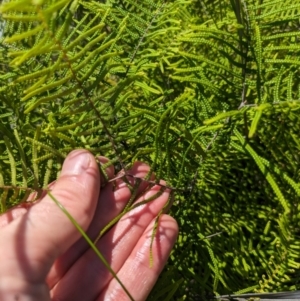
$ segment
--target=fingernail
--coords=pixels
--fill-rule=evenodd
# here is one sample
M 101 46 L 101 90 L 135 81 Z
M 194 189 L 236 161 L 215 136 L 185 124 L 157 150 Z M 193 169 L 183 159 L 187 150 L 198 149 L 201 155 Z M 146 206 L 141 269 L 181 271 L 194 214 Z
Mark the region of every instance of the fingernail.
M 70 176 L 79 175 L 83 173 L 89 168 L 91 161 L 91 156 L 88 152 L 84 151 L 75 151 L 70 154 L 69 154 L 64 162 L 61 174 L 61 176 L 65 176 L 68 175 Z

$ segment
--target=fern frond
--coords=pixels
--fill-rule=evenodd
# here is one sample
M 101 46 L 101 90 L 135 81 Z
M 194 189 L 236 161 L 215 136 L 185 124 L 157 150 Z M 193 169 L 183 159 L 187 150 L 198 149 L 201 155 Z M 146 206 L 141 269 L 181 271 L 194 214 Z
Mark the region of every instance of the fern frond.
M 253 158 L 261 171 L 265 176 L 267 181 L 268 181 L 278 198 L 285 211 L 286 214 L 290 212 L 289 204 L 286 201 L 276 182 L 275 181 L 272 176 L 266 168 L 262 162 L 259 157 L 251 147 L 249 144 L 247 144 L 241 134 L 236 130 L 234 130 L 234 132 L 236 136 L 239 140 L 240 142 L 250 154 Z
M 299 3 L 294 0 L 232 0 L 228 1 L 212 0 L 193 1 L 179 0 L 162 1 L 146 0 L 73 1 L 63 0 L 14 0 L 1 3 L 0 42 L 0 186 L 2 201 L 2 212 L 26 200 L 31 192 L 45 191 L 45 187 L 58 177 L 65 155 L 73 149 L 84 148 L 92 152 L 94 156 L 107 156 L 118 172 L 123 169 L 125 173 L 135 160 L 146 162 L 158 180 L 167 180 L 169 189 L 177 193 L 171 212 L 180 224 L 180 236 L 164 272 L 169 276 L 162 275 L 149 300 L 167 300 L 176 287 L 173 300 L 205 299 L 213 293 L 230 294 L 235 291 L 247 291 L 254 287 L 257 291 L 297 289 L 299 253 L 298 231 L 299 225 L 299 141 L 298 137 L 300 100 L 299 68 Z M 131 188 L 133 196 L 126 210 L 105 228 L 104 233 L 130 210 L 143 205 L 135 203 L 137 186 Z

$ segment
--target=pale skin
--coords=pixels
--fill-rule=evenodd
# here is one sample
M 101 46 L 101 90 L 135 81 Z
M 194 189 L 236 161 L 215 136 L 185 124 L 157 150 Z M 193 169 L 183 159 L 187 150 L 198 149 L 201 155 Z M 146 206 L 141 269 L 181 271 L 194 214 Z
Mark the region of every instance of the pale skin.
M 6 301 L 78 301 L 95 301 L 130 300 L 126 294 L 66 216 L 47 194 L 31 206 L 15 208 L 0 216 L 0 301 Z M 158 230 L 153 243 L 153 268 L 149 263 L 149 248 L 155 218 L 168 201 L 170 191 L 167 189 L 156 199 L 128 213 L 98 241 L 97 246 L 132 296 L 135 301 L 146 300 L 166 262 L 177 237 L 178 231 L 177 223 L 171 216 L 164 214 L 160 217 Z M 110 221 L 121 212 L 130 197 L 130 191 L 121 178 L 116 181 L 116 186 L 113 190 L 113 182 L 101 187 L 101 179 L 98 166 L 92 154 L 84 150 L 77 150 L 70 153 L 64 163 L 61 174 L 57 181 L 50 185 L 51 193 L 69 212 L 92 239 L 96 238 L 100 230 Z M 148 198 L 160 189 L 159 184 L 149 189 L 146 181 L 140 185 L 138 201 Z M 149 171 L 149 166 L 137 161 L 129 172 L 135 177 L 144 178 Z M 114 170 L 111 166 L 107 171 L 110 178 L 115 177 Z M 134 177 L 127 177 L 133 185 Z M 105 157 L 99 160 L 105 162 Z

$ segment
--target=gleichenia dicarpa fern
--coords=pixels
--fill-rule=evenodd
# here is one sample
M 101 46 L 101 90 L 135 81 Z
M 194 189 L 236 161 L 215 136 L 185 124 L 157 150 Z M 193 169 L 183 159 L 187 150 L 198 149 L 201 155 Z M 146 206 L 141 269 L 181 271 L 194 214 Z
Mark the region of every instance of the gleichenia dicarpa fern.
M 300 83 L 299 70 L 300 61 L 299 26 L 300 0 L 158 0 L 108 0 L 104 1 L 68 0 L 15 0 L 2 1 L 0 31 L 0 97 L 0 194 L 1 213 L 26 200 L 32 191 L 40 191 L 56 178 L 66 155 L 74 148 L 86 148 L 96 155 L 106 155 L 119 171 L 137 160 L 148 162 L 158 178 L 166 180 L 168 186 L 177 190 L 172 212 L 180 225 L 180 236 L 174 251 L 149 300 L 191 300 L 206 299 L 213 294 L 219 294 L 292 290 L 299 288 L 300 271 L 299 136 Z M 133 206 L 135 186 L 127 211 Z

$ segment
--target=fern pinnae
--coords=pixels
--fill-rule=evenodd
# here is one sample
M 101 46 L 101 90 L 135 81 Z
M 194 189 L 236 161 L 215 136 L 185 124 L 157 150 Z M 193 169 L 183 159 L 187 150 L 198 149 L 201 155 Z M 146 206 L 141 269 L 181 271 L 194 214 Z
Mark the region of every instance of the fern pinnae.
M 165 165 L 164 158 L 164 152 L 163 148 L 164 134 L 165 130 L 163 129 L 164 130 L 160 133 L 160 137 L 159 140 L 156 140 L 155 138 L 155 144 L 154 144 L 156 152 L 155 153 L 155 157 L 153 157 L 157 159 L 155 161 L 156 163 L 156 175 L 158 179 L 161 179 L 162 175 L 162 172 Z M 151 167 L 152 169 L 152 166 Z
M 235 73 L 229 68 L 225 65 L 217 64 L 201 56 L 197 56 L 197 59 L 206 63 L 210 66 L 213 66 L 218 68 L 222 68 L 223 70 L 237 78 L 241 78 L 240 74 Z M 182 68 L 178 68 L 174 69 L 175 73 L 174 74 L 197 72 L 198 71 L 202 71 L 203 69 L 203 67 L 202 66 L 198 66 L 196 67 Z M 180 53 L 180 54 L 184 56 L 184 53 Z M 213 71 L 213 69 L 209 69 L 212 71 Z
M 71 146 L 75 148 L 77 144 L 75 140 L 69 136 L 59 132 L 54 131 L 56 132 L 50 132 L 50 135 L 59 138 L 63 141 L 63 140 L 69 142 Z
M 8 154 L 9 162 L 11 170 L 11 184 L 14 186 L 18 185 L 17 184 L 16 175 L 17 177 L 16 163 L 14 157 L 13 152 L 10 141 L 9 140 L 7 136 L 5 136 L 3 137 L 6 148 Z
M 165 143 L 166 165 L 166 173 L 168 179 L 170 177 L 171 167 L 171 160 L 170 151 L 169 136 L 170 124 L 169 121 L 166 127 L 165 136 Z
M 286 217 L 285 215 L 281 215 L 277 221 L 277 222 L 279 226 L 280 232 L 281 233 L 283 238 L 287 241 L 291 240 L 290 239 L 290 234 L 287 227 L 288 225 L 288 221 L 287 223 Z
M 270 169 L 283 178 L 294 190 L 299 197 L 300 195 L 300 184 L 298 183 L 297 183 L 284 172 L 279 168 L 275 166 L 272 165 L 269 161 L 264 158 L 260 156 L 260 159 L 263 163 L 265 165 Z
M 257 110 L 255 113 L 254 117 L 252 121 L 248 135 L 248 138 L 252 138 L 253 137 L 255 133 L 260 119 L 262 115 L 262 110 Z
M 80 37 L 75 38 L 74 36 L 77 32 L 81 32 L 81 34 L 84 34 L 84 32 L 79 29 L 83 26 L 84 26 L 84 22 L 86 22 L 88 17 L 89 17 L 89 14 L 84 14 L 84 16 L 79 20 L 77 20 L 73 18 L 74 23 L 75 21 L 76 26 L 74 26 L 74 30 L 72 30 L 69 34 L 62 42 L 63 49 L 70 50 L 66 47 L 72 43 L 74 43 L 76 40 L 76 45 L 78 41 L 77 39 Z M 85 27 L 89 28 L 92 28 L 92 25 L 94 20 L 90 20 L 92 21 Z M 99 13 L 95 15 L 95 17 L 99 17 Z M 72 42 L 70 42 L 71 40 Z
M 264 235 L 268 235 L 268 234 L 270 230 L 271 224 L 271 220 L 269 220 L 266 225 L 263 232 Z
M 3 3 L 0 8 L 0 13 L 2 14 L 6 12 L 14 11 L 29 12 L 36 12 L 37 9 L 35 5 L 31 6 L 27 6 L 26 4 L 28 4 L 28 0 L 18 0 L 20 1 L 7 2 Z M 20 4 L 22 5 L 20 8 Z
M 58 1 L 53 3 L 55 4 L 50 5 L 45 9 L 39 12 L 42 14 L 43 14 L 45 18 L 46 16 L 54 13 L 60 10 L 70 2 L 70 0 L 62 0 Z
M 61 90 L 61 92 L 51 94 L 48 96 L 36 99 L 36 97 L 26 103 L 26 107 L 25 108 L 24 113 L 27 114 L 34 110 L 41 105 L 41 104 L 46 103 L 52 100 L 57 99 L 61 97 L 69 94 L 72 92 L 76 91 L 78 89 L 76 86 L 65 90 Z
M 61 62 L 60 60 L 56 60 L 58 61 L 53 65 L 51 67 L 45 68 L 41 70 L 36 71 L 29 74 L 23 75 L 18 77 L 15 81 L 15 83 L 21 82 L 24 81 L 29 81 L 34 79 L 37 78 L 45 76 L 47 77 L 51 75 L 51 73 L 54 73 L 57 69 L 59 66 L 63 68 L 67 67 L 67 64 L 60 64 Z
M 152 87 L 151 87 L 145 83 L 139 82 L 141 81 L 136 81 L 134 84 L 134 85 L 142 88 L 142 89 L 154 94 L 158 95 L 162 94 L 160 93 L 162 92 L 155 89 Z
M 73 56 L 69 57 L 68 60 L 70 62 L 74 62 L 81 58 L 94 46 L 98 43 L 105 39 L 105 38 L 107 35 L 106 33 L 102 33 L 97 37 L 88 42 L 82 50 L 77 53 Z M 110 45 L 114 41 L 110 41 L 103 45 L 102 44 L 102 48 L 98 51 L 101 51 Z M 105 44 L 110 43 L 107 45 Z
M 157 124 L 158 123 L 158 119 L 156 118 L 154 117 L 156 116 L 151 115 L 146 113 L 146 114 L 143 115 L 143 119 L 144 118 L 150 121 L 154 124 Z
M 100 124 L 96 126 L 94 126 L 88 129 L 81 132 L 78 132 L 77 135 L 80 136 L 86 136 L 90 135 L 94 133 L 98 133 L 103 127 L 103 126 L 104 125 Z
M 34 164 L 34 169 L 36 169 L 36 165 L 41 162 L 49 159 L 54 157 L 54 154 L 52 153 L 47 153 L 46 155 L 40 156 L 38 157 L 36 152 L 36 155 L 33 156 L 35 159 L 32 160 L 33 166 Z M 34 151 L 35 150 L 32 150 L 32 155 Z
M 159 161 L 162 162 L 161 157 L 162 153 L 161 146 L 161 142 L 160 142 L 162 135 L 163 131 L 162 126 L 164 120 L 171 109 L 171 107 L 165 111 L 161 117 L 158 123 L 156 128 L 154 145 L 155 149 L 154 157 L 152 166 L 150 171 L 149 174 L 155 169 Z M 160 175 L 157 177 L 160 178 Z
M 48 127 L 48 128 L 43 131 L 45 132 L 63 132 L 77 128 L 82 125 L 90 123 L 92 121 L 94 121 L 98 119 L 95 117 L 91 117 L 89 118 L 85 118 L 74 123 L 67 125 L 56 127 Z
M 2 18 L 8 21 L 19 22 L 37 22 L 41 21 L 41 17 L 36 14 L 26 14 L 28 15 L 20 14 L 2 14 Z
M 0 190 L 3 190 L 1 194 L 0 195 L 0 203 L 1 213 L 5 213 L 7 210 L 7 201 L 8 193 L 8 189 L 4 189 L 1 187 L 0 186 Z
M 112 114 L 114 115 L 118 114 L 117 113 L 120 109 L 124 103 L 125 102 L 126 102 L 129 96 L 132 95 L 132 91 L 129 91 L 123 95 L 120 96 L 116 102 L 114 106 Z
M 166 3 L 162 2 L 153 15 L 152 19 L 150 21 L 145 29 L 143 33 L 140 37 L 138 42 L 132 54 L 131 53 L 130 62 L 131 63 L 133 62 L 140 47 L 148 32 L 153 23 L 157 17 L 160 11 Z M 127 68 L 126 73 L 130 72 L 129 71 L 129 68 Z M 151 13 L 150 14 L 151 16 Z
M 82 43 L 82 40 L 89 38 L 91 35 L 97 33 L 99 30 L 99 34 L 105 25 L 104 23 L 99 23 L 101 24 L 98 24 L 86 31 L 82 32 L 81 33 L 79 36 L 66 46 L 65 44 L 64 47 L 65 51 L 73 50 L 75 46 L 78 46 L 81 41 Z M 67 38 L 68 40 L 71 38 Z M 105 36 L 104 34 L 103 38 Z
M 138 122 L 132 127 L 127 131 L 123 133 L 122 131 L 119 135 L 123 136 L 130 137 L 130 133 L 131 134 L 139 129 L 142 130 L 144 127 L 148 122 L 146 119 L 144 119 Z
M 171 75 L 170 78 L 176 80 L 180 81 L 181 82 L 191 82 L 198 83 L 204 86 L 204 87 L 208 87 L 210 89 L 215 93 L 218 95 L 220 94 L 219 89 L 215 86 L 208 80 L 204 79 L 206 78 L 200 78 L 202 79 L 195 77 L 186 77 Z
M 28 176 L 27 173 L 27 165 L 25 153 L 21 143 L 21 139 L 20 138 L 19 133 L 16 128 L 15 130 L 14 128 L 14 137 L 15 135 L 16 142 L 19 152 L 21 160 L 22 171 L 23 183 L 23 187 L 27 187 Z
M 287 38 L 294 37 L 300 35 L 299 31 L 291 31 L 289 32 L 277 33 L 273 35 L 263 37 L 262 40 L 264 41 L 273 40 L 281 38 Z
M 69 81 L 72 77 L 73 76 L 69 73 L 70 74 L 66 74 L 66 76 L 62 79 L 59 80 L 45 85 L 41 88 L 35 89 L 37 90 L 32 91 L 22 98 L 21 101 L 25 101 L 36 95 L 40 94 L 49 90 L 59 87 L 63 84 Z
M 35 51 L 29 52 L 27 51 L 29 50 L 17 51 L 10 51 L 8 54 L 9 57 L 15 57 L 15 59 L 11 61 L 11 65 L 20 64 L 20 58 L 22 58 L 25 62 L 27 59 L 28 63 L 32 63 L 36 56 L 44 54 L 49 54 L 49 52 L 58 50 L 57 47 L 53 46 L 52 42 L 44 44 L 42 47 L 38 47 L 33 50 Z M 63 68 L 63 64 L 59 67 Z M 48 38 L 45 38 L 45 42 L 47 39 Z
M 223 119 L 234 116 L 242 114 L 242 111 L 240 110 L 233 110 L 235 111 L 230 111 L 221 113 L 212 118 L 209 119 L 204 121 L 203 123 L 206 125 L 209 125 Z
M 296 60 L 292 59 L 265 59 L 266 64 L 267 63 L 273 64 L 286 65 L 284 64 L 293 65 L 299 66 L 300 64 L 300 62 Z
M 15 35 L 18 35 L 22 32 L 24 32 L 25 26 L 23 25 L 25 24 L 20 22 L 18 28 L 15 33 Z M 31 31 L 34 26 L 33 27 L 33 22 L 30 22 L 27 27 L 26 30 L 27 31 Z M 32 36 L 24 39 L 21 40 L 24 40 L 27 44 L 28 42 L 31 43 L 28 41 L 32 40 Z M 16 42 L 15 44 L 17 44 Z
M 134 118 L 138 117 L 143 116 L 143 114 L 147 112 L 148 114 L 148 111 L 144 112 L 144 110 L 139 110 L 138 112 L 121 119 L 118 123 L 113 126 L 113 129 L 116 130 L 120 128 L 123 124 L 130 120 L 134 120 Z M 153 115 L 153 112 L 149 111 L 150 115 L 152 113 Z M 153 116 L 154 118 L 158 116 Z
M 19 187 L 14 187 L 13 192 L 14 193 L 10 196 L 9 201 L 11 205 L 14 205 L 18 203 L 18 199 L 20 191 Z
M 194 135 L 195 134 L 199 135 L 198 134 L 209 131 L 215 131 L 220 129 L 224 127 L 224 124 L 216 124 L 218 125 L 206 126 L 208 125 L 202 126 L 201 126 L 191 131 L 191 133 Z M 195 137 L 194 140 L 196 137 L 195 135 Z
M 185 162 L 185 161 L 190 150 L 194 145 L 198 138 L 201 134 L 208 131 L 212 131 L 217 130 L 223 127 L 223 125 L 217 125 L 215 126 L 205 126 L 201 127 L 193 132 L 192 133 L 192 134 L 196 134 L 190 142 L 182 158 L 182 159 L 178 175 L 178 183 L 180 183 L 182 179 Z M 202 152 L 199 152 L 199 155 L 202 154 L 202 156 L 206 154 Z
M 210 258 L 213 263 L 213 269 L 212 269 L 215 275 L 214 277 L 213 290 L 215 292 L 217 291 L 218 283 L 220 278 L 218 264 L 217 259 L 216 259 L 213 251 L 209 243 L 208 245 L 207 243 L 206 247 L 208 251 Z
M 149 249 L 150 249 L 149 258 L 149 263 L 151 269 L 153 266 L 153 260 L 154 262 L 153 255 L 153 245 L 159 224 L 159 219 L 162 213 L 162 210 L 157 216 L 155 219 L 154 224 L 153 230 L 152 231 L 150 244 Z
M 117 56 L 121 54 L 121 52 L 110 52 L 112 53 L 107 53 L 100 56 L 93 62 L 93 64 L 87 72 L 80 78 L 83 82 L 89 78 L 94 72 L 101 62 L 104 62 L 111 58 L 117 57 Z M 79 66 L 75 66 L 77 67 L 74 69 L 78 70 Z M 112 65 L 111 67 L 113 67 Z
M 127 3 L 129 3 L 137 9 L 142 12 L 146 15 L 151 17 L 152 15 L 153 17 L 153 12 L 151 10 L 144 6 L 134 1 L 130 0 L 126 0 Z M 158 1 L 157 5 L 156 3 L 156 7 L 157 9 L 160 4 L 161 6 L 162 1 Z
M 72 68 L 76 71 L 77 71 L 84 67 L 91 61 L 107 48 L 111 46 L 111 45 L 115 43 L 115 42 L 113 39 L 98 47 L 92 52 L 81 62 L 77 65 Z M 99 57 L 96 61 L 96 62 L 100 62 L 99 63 L 104 60 L 111 57 L 116 56 L 116 54 L 120 54 L 122 52 L 111 52 L 113 53 L 108 53 L 102 56 L 101 57 L 101 61 Z M 70 61 L 73 62 L 73 57 Z M 77 57 L 75 60 L 74 61 L 77 61 Z
M 133 82 L 143 76 L 143 73 L 139 73 L 128 77 L 106 91 L 100 95 L 100 98 L 106 99 L 104 98 L 108 96 L 109 94 L 112 99 L 114 101 L 121 92 L 123 87 Z
M 49 52 L 52 46 L 52 43 L 47 43 L 49 38 L 46 36 L 44 36 L 37 44 L 37 45 L 23 54 L 22 56 L 18 57 L 11 61 L 11 65 L 14 66 L 18 66 L 22 64 L 26 61 L 33 57 L 34 57 L 41 53 Z
M 294 72 L 291 72 L 290 70 L 287 83 L 287 100 L 289 101 L 293 100 L 292 92 L 293 84 L 293 78 Z
M 279 201 L 284 209 L 286 214 L 290 212 L 289 204 L 288 204 L 276 182 L 270 173 L 262 162 L 259 157 L 249 144 L 247 144 L 241 134 L 235 128 L 234 133 L 235 135 L 239 140 L 252 157 L 258 166 L 261 171 L 265 176 L 266 179 L 269 183 L 277 197 Z
M 0 188 L 4 187 L 5 184 L 3 175 L 0 169 Z
M 73 116 L 78 115 L 85 112 L 89 109 L 89 105 L 87 104 L 81 104 L 81 101 L 77 101 L 77 106 L 65 106 L 59 113 L 59 115 L 60 117 L 65 116 Z
M 28 30 L 22 33 L 13 35 L 13 36 L 9 38 L 5 38 L 4 43 L 12 43 L 20 40 L 25 39 L 32 36 L 36 34 L 44 28 L 40 25 L 32 29 L 33 30 Z
M 157 130 L 156 130 L 154 142 L 154 146 L 155 150 L 154 154 L 153 163 L 151 166 L 150 170 L 147 175 L 146 179 L 148 179 L 152 173 L 156 168 L 159 163 L 159 161 L 161 158 L 162 152 L 160 142 L 161 136 L 161 132 L 160 132 Z M 158 122 L 157 129 L 160 128 L 158 127 L 159 123 Z
M 267 51 L 273 51 L 284 50 L 291 51 L 295 50 L 298 51 L 300 50 L 300 45 L 274 45 L 270 46 L 264 48 L 265 53 Z
M 280 69 L 280 70 L 277 76 L 275 85 L 273 94 L 274 100 L 275 101 L 280 101 L 280 85 L 282 78 L 283 75 L 285 71 L 285 68 L 282 66 Z
M 39 127 L 38 126 L 35 132 L 31 147 L 32 157 L 33 174 L 34 178 L 34 187 L 37 188 L 39 187 L 39 171 L 38 162 L 35 161 L 38 159 L 38 148 L 37 144 L 33 143 L 33 141 L 38 140 L 40 139 L 41 133 L 41 128 Z
M 42 76 L 37 82 L 28 88 L 29 89 L 24 90 L 24 94 L 28 94 L 37 89 L 44 84 L 47 78 L 47 74 L 46 76 Z
M 109 180 L 109 177 L 107 173 L 105 168 L 103 166 L 99 160 L 98 161 L 96 157 L 96 160 L 99 166 L 99 170 L 100 174 L 104 180 L 102 181 L 101 179 L 101 187 L 104 187 Z
M 255 40 L 256 44 L 255 46 L 256 58 L 257 66 L 260 78 L 261 81 L 262 79 L 262 64 L 263 62 L 262 57 L 263 53 L 262 48 L 262 40 L 261 36 L 260 29 L 259 25 L 256 23 L 254 27 L 255 33 Z
M 44 176 L 43 184 L 43 188 L 47 188 L 48 185 L 50 181 L 52 171 L 53 163 L 53 159 L 48 159 L 46 169 Z
M 66 158 L 66 154 L 65 153 L 61 153 L 61 152 L 47 145 L 36 140 L 31 138 L 32 137 L 26 137 L 26 139 L 31 142 L 32 142 L 33 145 L 39 146 L 39 147 L 44 149 L 52 153 L 60 158 L 66 159 L 64 158 Z M 35 159 L 37 159 L 36 157 Z

